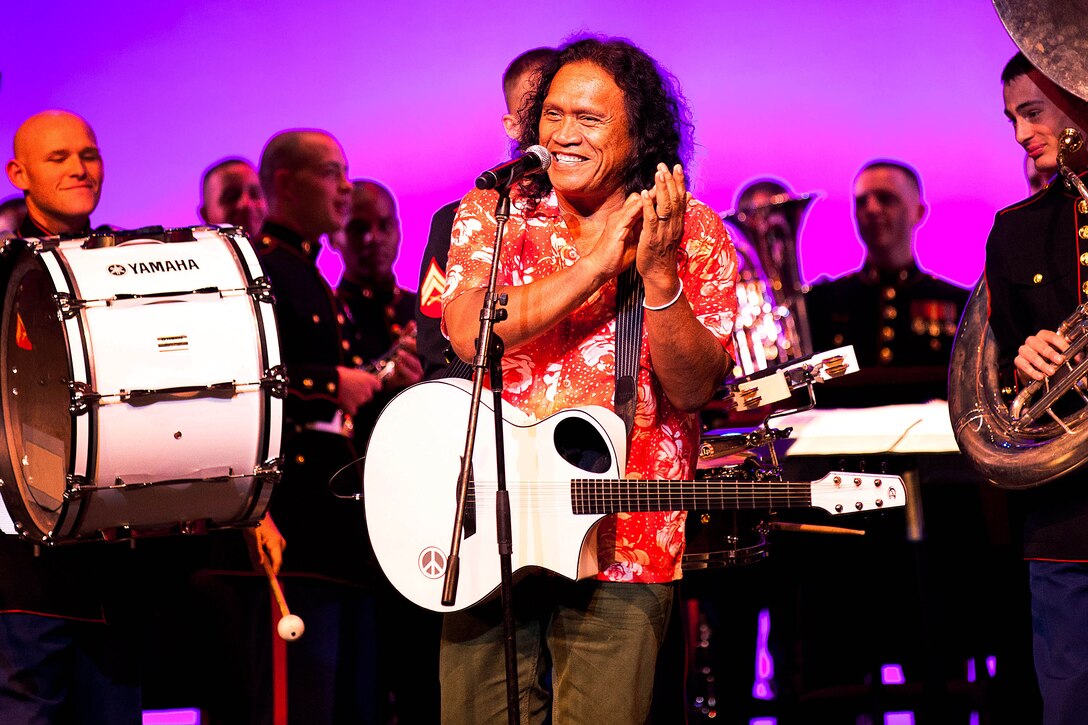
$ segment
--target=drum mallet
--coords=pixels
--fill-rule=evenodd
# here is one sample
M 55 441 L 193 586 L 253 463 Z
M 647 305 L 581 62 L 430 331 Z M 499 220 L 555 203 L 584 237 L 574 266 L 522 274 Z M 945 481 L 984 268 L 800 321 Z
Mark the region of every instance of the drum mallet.
M 280 638 L 287 641 L 297 640 L 302 636 L 305 630 L 304 622 L 299 616 L 291 614 L 287 605 L 279 582 L 271 567 L 270 561 L 266 557 L 262 562 L 272 592 L 281 613 L 281 618 L 277 624 L 277 632 Z

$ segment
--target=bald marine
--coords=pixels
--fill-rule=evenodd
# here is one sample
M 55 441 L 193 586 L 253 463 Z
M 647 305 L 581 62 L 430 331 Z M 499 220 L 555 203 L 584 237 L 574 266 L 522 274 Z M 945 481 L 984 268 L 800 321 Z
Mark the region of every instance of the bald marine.
M 98 204 L 104 172 L 102 160 L 93 130 L 83 118 L 67 111 L 49 110 L 30 116 L 16 131 L 13 147 L 14 157 L 6 165 L 8 180 L 24 193 L 29 220 L 47 234 L 80 233 L 89 230 L 89 217 Z

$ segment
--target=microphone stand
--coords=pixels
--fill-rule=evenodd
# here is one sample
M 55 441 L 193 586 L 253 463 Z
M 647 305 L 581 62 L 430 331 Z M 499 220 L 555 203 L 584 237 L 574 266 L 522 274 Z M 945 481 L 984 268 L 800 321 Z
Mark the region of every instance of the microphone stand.
M 510 215 L 509 184 L 497 186 L 499 194 L 495 215 L 497 223 L 492 266 L 483 306 L 480 313 L 480 328 L 473 365 L 473 384 L 465 446 L 457 488 L 457 502 L 451 543 L 443 586 L 442 604 L 448 606 L 455 604 L 459 567 L 459 553 L 467 499 L 472 482 L 472 460 L 485 371 L 489 374 L 493 396 L 495 447 L 497 469 L 496 528 L 501 577 L 500 584 L 506 676 L 508 724 L 520 724 L 518 675 L 512 588 L 512 530 L 509 497 L 506 485 L 502 408 L 502 382 L 501 365 L 503 342 L 493 329 L 495 323 L 506 319 L 506 295 L 496 295 L 499 260 L 505 227 Z

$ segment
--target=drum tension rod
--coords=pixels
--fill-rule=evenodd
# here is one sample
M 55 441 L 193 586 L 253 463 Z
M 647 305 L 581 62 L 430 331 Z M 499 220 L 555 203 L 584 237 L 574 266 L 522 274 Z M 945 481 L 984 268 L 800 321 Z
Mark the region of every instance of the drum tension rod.
M 181 297 L 186 296 L 195 295 L 218 294 L 222 295 L 222 290 L 216 286 L 210 286 L 189 290 L 179 290 L 148 293 L 124 293 L 115 295 L 112 299 L 105 299 L 107 305 L 117 302 L 130 301 L 148 299 Z

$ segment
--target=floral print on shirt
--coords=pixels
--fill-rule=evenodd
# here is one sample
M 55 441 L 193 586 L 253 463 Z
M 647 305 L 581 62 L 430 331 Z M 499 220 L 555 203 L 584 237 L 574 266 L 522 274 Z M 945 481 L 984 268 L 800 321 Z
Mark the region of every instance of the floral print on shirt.
M 613 279 L 551 330 L 503 355 L 504 401 L 539 419 L 574 406 L 599 405 L 613 410 L 615 377 L 616 283 Z M 696 318 L 731 352 L 733 325 L 736 312 L 736 259 L 733 246 L 719 216 L 703 203 L 692 200 L 686 208 L 678 271 Z M 628 439 L 627 478 L 685 480 L 693 476 L 699 441 L 698 416 L 675 409 L 666 398 L 652 369 L 646 330 L 643 330 L 634 425 Z M 685 512 L 647 512 L 606 515 L 598 529 L 599 579 L 650 583 L 667 582 L 679 578 L 684 545 Z M 553 193 L 529 213 L 515 192 L 513 210 L 506 227 L 498 277 L 499 285 L 526 285 L 576 263 L 580 257 Z M 462 201 L 453 228 L 443 308 L 464 292 L 488 286 L 497 223 L 494 214 L 497 197 L 495 191 L 472 191 Z

